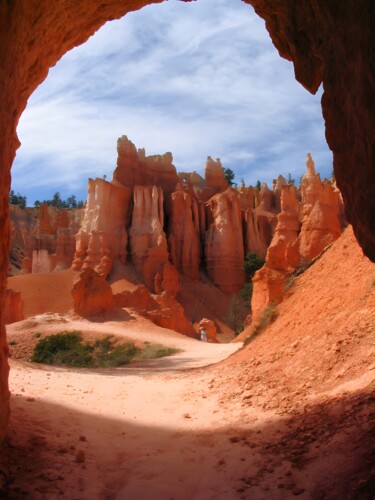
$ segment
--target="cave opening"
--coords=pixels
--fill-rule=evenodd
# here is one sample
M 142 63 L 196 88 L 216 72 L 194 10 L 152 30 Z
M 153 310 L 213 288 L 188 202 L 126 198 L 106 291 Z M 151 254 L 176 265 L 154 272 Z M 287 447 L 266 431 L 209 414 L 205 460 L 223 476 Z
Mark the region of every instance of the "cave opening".
M 368 79 L 365 75 L 368 70 L 369 44 L 372 38 L 371 16 L 366 15 L 374 10 L 370 2 L 359 4 L 349 1 L 333 7 L 324 2 L 314 2 L 314 23 L 305 22 L 307 13 L 311 13 L 311 2 L 288 3 L 286 11 L 273 11 L 274 6 L 253 0 L 257 8 L 268 21 L 268 26 L 281 53 L 294 60 L 297 78 L 311 91 L 322 78 L 325 84 L 324 110 L 328 131 L 327 137 L 335 158 L 335 168 L 343 187 L 347 210 L 358 237 L 366 253 L 374 258 L 374 239 L 371 223 L 373 216 L 374 185 L 369 155 L 373 125 L 373 109 L 370 102 L 366 102 Z M 32 90 L 44 79 L 48 67 L 52 66 L 61 55 L 73 46 L 82 43 L 93 31 L 107 20 L 123 15 L 130 8 L 140 7 L 143 2 L 108 2 L 104 5 L 102 11 L 95 10 L 95 5 L 91 5 L 92 10 L 86 9 L 85 2 L 78 3 L 70 9 L 73 15 L 69 17 L 69 10 L 62 11 L 60 5 L 41 2 L 34 13 L 28 12 L 27 2 L 22 4 L 22 14 L 31 14 L 22 19 L 16 2 L 4 2 L 0 7 L 6 14 L 6 28 L 0 32 L 3 39 L 8 42 L 7 54 L 1 53 L 5 74 L 14 78 L 5 78 L 2 83 L 6 112 L 2 115 L 0 124 L 1 136 L 1 197 L 3 209 L 0 214 L 2 241 L 0 290 L 2 303 L 6 283 L 9 225 L 8 198 L 10 179 L 9 172 L 18 143 L 15 132 L 18 119 Z M 9 415 L 8 369 L 6 341 L 2 310 L 1 324 L 0 383 L 0 436 L 4 436 Z M 63 415 L 50 406 L 49 412 L 58 416 L 61 428 L 71 417 L 68 411 Z M 28 59 L 25 47 L 19 40 L 25 41 L 34 51 Z M 37 24 L 52 15 L 55 22 L 41 26 Z M 183 415 L 184 421 L 190 421 L 192 415 L 188 411 Z M 243 438 L 231 435 L 231 443 L 236 443 Z M 119 435 L 125 433 L 124 428 L 117 427 L 117 441 Z M 155 450 L 155 456 L 159 455 L 164 439 Z M 81 463 L 82 455 L 76 454 L 76 462 Z M 352 410 L 358 404 L 356 400 L 350 402 Z M 344 78 L 348 74 L 357 74 L 356 78 Z M 71 21 L 74 25 L 73 30 L 66 29 Z M 57 453 L 66 454 L 66 449 L 59 449 Z M 319 420 L 317 413 L 311 412 L 311 416 Z M 119 457 L 123 462 L 124 456 L 119 451 Z M 133 435 L 136 443 L 138 429 Z M 296 494 L 300 494 L 302 490 L 296 487 Z M 359 52 L 364 58 L 356 59 Z M 176 439 L 176 435 L 171 433 L 170 438 Z M 54 50 L 44 50 L 53 45 Z M 348 64 L 342 64 L 343 57 Z M 351 428 L 355 429 L 354 419 Z M 213 438 L 210 433 L 206 438 Z M 226 463 L 221 461 L 218 466 Z M 108 487 L 108 481 L 103 483 Z

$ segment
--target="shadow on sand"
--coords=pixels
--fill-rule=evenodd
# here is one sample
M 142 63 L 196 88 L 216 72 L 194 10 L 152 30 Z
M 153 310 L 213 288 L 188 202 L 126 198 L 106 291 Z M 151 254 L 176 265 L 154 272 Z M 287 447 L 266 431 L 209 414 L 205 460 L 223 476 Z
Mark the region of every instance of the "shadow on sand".
M 111 419 L 40 400 L 34 401 L 18 395 L 12 397 L 12 410 L 8 440 L 0 449 L 0 497 L 10 499 L 134 499 L 173 500 L 248 499 L 286 499 L 295 497 L 313 499 L 372 499 L 375 492 L 375 476 L 371 467 L 374 450 L 374 402 L 374 391 L 367 387 L 367 391 L 336 399 L 326 403 L 301 409 L 301 413 L 263 425 L 258 423 L 234 428 L 226 427 L 198 432 L 191 430 L 188 419 L 171 429 L 162 425 L 151 427 L 126 420 L 126 400 L 124 400 L 124 420 Z

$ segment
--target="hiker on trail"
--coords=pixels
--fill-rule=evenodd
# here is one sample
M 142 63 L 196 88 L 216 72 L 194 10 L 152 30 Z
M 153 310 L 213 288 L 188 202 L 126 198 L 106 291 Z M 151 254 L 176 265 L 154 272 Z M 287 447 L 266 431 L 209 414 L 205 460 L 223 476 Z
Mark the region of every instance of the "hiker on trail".
M 200 340 L 203 342 L 207 342 L 207 337 L 205 328 L 202 328 L 200 331 Z

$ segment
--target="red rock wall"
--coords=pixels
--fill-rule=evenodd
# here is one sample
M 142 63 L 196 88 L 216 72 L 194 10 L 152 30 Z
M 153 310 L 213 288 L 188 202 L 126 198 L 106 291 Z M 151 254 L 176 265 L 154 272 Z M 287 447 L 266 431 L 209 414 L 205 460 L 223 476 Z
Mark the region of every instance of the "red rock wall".
M 168 201 L 168 212 L 169 218 L 168 237 L 169 251 L 172 262 L 181 273 L 197 281 L 200 276 L 199 272 L 200 260 L 199 217 L 197 201 L 188 193 L 184 192 L 182 188 L 172 193 Z
M 244 283 L 244 272 L 243 268 L 244 258 L 244 250 L 242 224 L 242 218 L 240 206 L 239 197 L 236 191 L 229 188 L 228 190 L 213 197 L 207 202 L 207 208 L 209 224 L 206 234 L 205 245 L 205 261 L 207 272 L 213 283 L 226 292 L 236 292 L 240 290 Z
M 257 13 L 266 20 L 266 27 L 281 56 L 293 61 L 297 80 L 314 93 L 323 80 L 325 90 L 322 102 L 327 141 L 334 154 L 334 165 L 338 186 L 342 193 L 346 208 L 346 217 L 353 224 L 355 234 L 366 254 L 375 262 L 375 224 L 374 139 L 375 135 L 374 60 L 373 22 L 375 6 L 373 0 L 345 0 L 337 1 L 315 0 L 244 0 L 255 7 Z M 10 236 L 8 198 L 10 183 L 10 169 L 19 143 L 16 134 L 17 123 L 33 90 L 46 78 L 49 69 L 70 49 L 81 44 L 108 20 L 118 18 L 130 11 L 158 1 L 134 0 L 67 0 L 63 2 L 52 2 L 48 0 L 15 0 L 0 2 L 0 93 L 3 104 L 0 119 L 0 310 L 3 311 Z M 7 378 L 8 368 L 3 316 L 0 312 L 0 438 L 4 435 L 9 410 Z
M 124 185 L 132 188 L 137 185 L 140 186 L 151 186 L 156 184 L 162 188 L 165 193 L 169 193 L 173 191 L 179 181 L 176 169 L 172 162 L 173 160 L 172 154 L 168 152 L 163 155 L 146 156 L 144 149 L 136 149 L 135 145 L 125 136 L 118 138 L 117 146 L 118 156 L 117 165 L 112 178 Z
M 21 297 L 21 293 L 7 288 L 5 295 L 5 324 L 9 324 L 20 321 L 24 319 L 24 303 Z
M 90 268 L 94 269 L 100 276 L 106 277 L 111 270 L 114 259 L 118 258 L 125 264 L 126 258 L 127 235 L 125 230 L 130 212 L 131 190 L 117 183 L 109 182 L 98 178 L 94 180 L 89 178 L 88 187 L 88 194 L 81 227 L 76 237 L 76 250 L 72 267 L 75 270 Z

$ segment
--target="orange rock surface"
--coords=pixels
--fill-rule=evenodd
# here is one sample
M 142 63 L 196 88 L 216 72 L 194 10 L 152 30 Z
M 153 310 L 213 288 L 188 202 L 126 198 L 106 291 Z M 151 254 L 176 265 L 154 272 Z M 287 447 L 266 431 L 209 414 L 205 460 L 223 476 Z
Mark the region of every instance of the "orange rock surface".
M 217 329 L 215 324 L 212 320 L 205 318 L 203 318 L 199 323 L 198 328 L 198 333 L 203 327 L 206 331 L 207 341 L 210 342 L 214 343 L 218 342 L 217 335 Z
M 146 316 L 157 325 L 162 327 L 171 329 L 188 336 L 191 336 L 197 338 L 197 335 L 192 325 L 186 317 L 183 308 L 171 294 L 166 291 L 161 294 L 154 296 L 159 305 L 159 309 L 146 311 Z
M 166 194 L 173 191 L 179 180 L 175 167 L 172 162 L 173 160 L 172 154 L 168 152 L 163 155 L 146 156 L 144 149 L 136 149 L 135 145 L 125 136 L 118 138 L 117 147 L 118 155 L 117 166 L 113 175 L 113 179 L 128 187 L 159 185 Z
M 114 305 L 114 300 L 112 290 L 109 284 L 92 269 L 90 268 L 86 268 L 81 272 L 80 277 L 74 285 L 72 289 L 73 305 L 73 309 L 76 314 L 84 317 L 97 315 L 113 309 Z
M 180 183 L 178 189 L 172 193 L 168 201 L 168 214 L 169 218 L 168 233 L 168 242 L 171 261 L 181 273 L 193 279 L 198 280 L 200 276 L 199 272 L 200 262 L 200 241 L 199 218 L 198 205 L 196 200 L 189 194 L 184 191 Z
M 148 287 L 153 291 L 155 277 L 158 272 L 168 260 L 167 239 L 163 229 L 164 223 L 163 192 L 161 188 L 157 186 L 136 186 L 134 189 L 134 204 L 130 232 L 130 239 L 131 259 L 139 274 L 143 276 Z
M 125 264 L 127 257 L 126 253 L 127 239 L 125 228 L 128 221 L 131 196 L 130 190 L 116 183 L 111 183 L 101 179 L 89 179 L 88 186 L 88 197 L 86 203 L 81 227 L 76 237 L 76 250 L 72 267 L 76 270 L 91 268 L 98 272 L 101 276 L 106 277 L 111 269 L 115 257 Z
M 5 312 L 5 325 L 20 321 L 24 319 L 24 303 L 21 297 L 21 293 L 7 288 L 5 296 L 5 304 L 4 308 Z
M 232 189 L 229 189 L 224 192 L 216 195 L 207 202 L 208 222 L 208 229 L 206 233 L 205 248 L 205 256 L 207 272 L 213 283 L 218 286 L 221 290 L 228 292 L 234 292 L 240 290 L 244 283 L 244 273 L 243 269 L 244 255 L 244 250 L 242 228 L 242 220 L 239 197 L 236 191 Z
M 298 201 L 296 188 L 291 184 L 281 185 L 281 212 L 277 217 L 278 223 L 271 243 L 268 249 L 264 267 L 256 273 L 253 279 L 254 286 L 253 290 L 252 303 L 253 318 L 258 319 L 266 307 L 272 302 L 281 300 L 288 277 L 299 265 L 305 266 L 322 252 L 325 248 L 339 237 L 341 233 L 340 220 L 340 201 L 338 192 L 330 183 L 321 181 L 319 175 L 315 173 L 314 165 L 311 155 L 307 154 L 307 172 L 301 183 L 301 202 Z
M 244 209 L 244 218 L 246 226 L 245 240 L 246 246 L 246 251 L 257 253 L 260 257 L 265 257 L 268 248 L 271 242 L 277 222 L 276 213 L 280 211 L 275 209 L 275 195 L 268 187 L 265 182 L 261 188 L 260 192 L 256 191 L 251 192 L 249 205 Z

